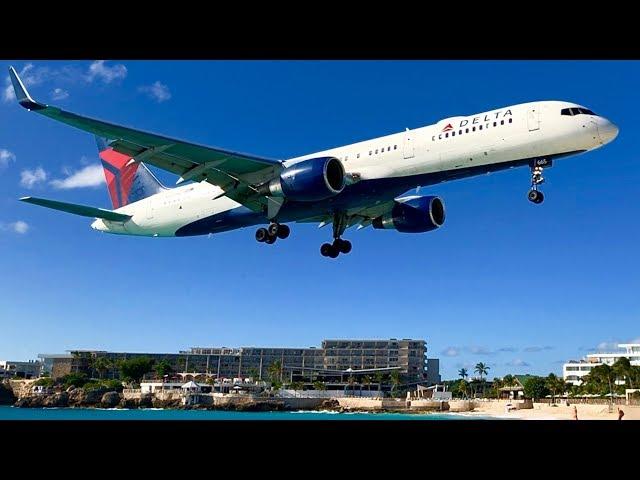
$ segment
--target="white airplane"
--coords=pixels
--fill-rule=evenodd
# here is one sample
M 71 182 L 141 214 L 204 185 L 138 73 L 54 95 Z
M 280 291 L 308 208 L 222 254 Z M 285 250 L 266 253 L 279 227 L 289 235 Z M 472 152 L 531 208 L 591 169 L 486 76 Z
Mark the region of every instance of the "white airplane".
M 554 160 L 596 149 L 612 141 L 618 135 L 618 128 L 609 120 L 578 104 L 561 101 L 542 101 L 519 104 L 473 115 L 447 118 L 431 125 L 282 161 L 218 148 L 199 145 L 78 115 L 34 101 L 11 66 L 10 75 L 18 102 L 26 109 L 94 134 L 97 140 L 113 210 L 84 206 L 25 196 L 22 201 L 96 219 L 91 227 L 102 232 L 137 236 L 176 237 L 211 234 L 254 225 L 269 224 L 256 230 L 255 240 L 269 244 L 290 235 L 289 222 L 311 222 L 333 226 L 333 243 L 323 243 L 321 255 L 333 258 L 351 251 L 351 243 L 341 238 L 347 227 L 389 229 L 409 233 L 429 232 L 443 225 L 445 218 L 444 202 L 437 196 L 405 193 L 415 188 L 521 166 L 530 166 L 531 173 L 530 201 L 539 205 L 544 197 L 539 187 L 544 181 L 542 173 Z M 144 163 L 178 174 L 177 188 L 163 187 Z

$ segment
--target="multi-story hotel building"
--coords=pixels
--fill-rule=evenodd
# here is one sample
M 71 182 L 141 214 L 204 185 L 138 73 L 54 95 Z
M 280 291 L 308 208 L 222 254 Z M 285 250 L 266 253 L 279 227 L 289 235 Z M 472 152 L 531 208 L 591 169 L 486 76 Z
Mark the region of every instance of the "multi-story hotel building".
M 404 382 L 439 382 L 439 364 L 436 359 L 427 359 L 427 349 L 425 340 L 405 339 L 391 339 L 377 340 L 347 339 L 343 340 L 324 340 L 320 348 L 313 347 L 305 348 L 251 347 L 232 348 L 222 347 L 203 348 L 197 347 L 177 353 L 136 353 L 93 351 L 70 351 L 73 360 L 64 359 L 69 370 L 90 373 L 93 358 L 106 357 L 114 366 L 102 375 L 109 377 L 118 377 L 118 371 L 116 365 L 118 360 L 140 357 L 148 357 L 158 362 L 167 360 L 174 372 L 186 372 L 203 373 L 220 378 L 254 378 L 259 380 L 269 378 L 269 367 L 277 363 L 282 366 L 282 377 L 287 380 L 324 379 L 332 378 L 344 381 L 352 374 L 357 376 L 359 371 L 374 378 L 377 372 L 388 374 L 394 370 L 398 371 Z
M 583 377 L 589 373 L 594 367 L 605 364 L 609 365 L 613 365 L 616 361 L 622 357 L 627 357 L 632 365 L 640 366 L 640 344 L 618 344 L 620 351 L 611 353 L 595 353 L 586 355 L 584 358 L 578 361 L 571 360 L 563 365 L 563 377 L 565 381 L 576 385 L 580 385 Z

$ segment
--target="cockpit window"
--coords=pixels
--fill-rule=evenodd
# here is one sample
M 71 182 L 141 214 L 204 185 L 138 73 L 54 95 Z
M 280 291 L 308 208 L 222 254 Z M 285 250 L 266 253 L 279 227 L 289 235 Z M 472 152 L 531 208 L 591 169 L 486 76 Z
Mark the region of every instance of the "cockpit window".
M 585 108 L 580 108 L 574 107 L 576 108 L 566 108 L 561 110 L 561 115 L 573 116 L 582 114 L 591 115 L 597 116 L 597 114 L 590 110 Z

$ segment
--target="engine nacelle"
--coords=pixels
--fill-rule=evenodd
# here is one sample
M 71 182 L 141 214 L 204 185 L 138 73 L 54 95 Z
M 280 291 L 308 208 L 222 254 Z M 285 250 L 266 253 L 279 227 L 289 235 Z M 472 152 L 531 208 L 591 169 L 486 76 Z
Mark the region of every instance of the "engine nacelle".
M 443 201 L 438 196 L 414 196 L 396 201 L 391 211 L 373 220 L 372 226 L 377 229 L 394 229 L 400 232 L 407 233 L 419 233 L 426 232 L 437 229 L 444 223 L 445 217 L 445 210 Z
M 261 193 L 268 195 L 299 201 L 315 201 L 327 199 L 341 193 L 346 184 L 345 171 L 341 161 L 334 157 L 319 157 L 298 162 L 284 169 L 279 176 L 263 186 Z

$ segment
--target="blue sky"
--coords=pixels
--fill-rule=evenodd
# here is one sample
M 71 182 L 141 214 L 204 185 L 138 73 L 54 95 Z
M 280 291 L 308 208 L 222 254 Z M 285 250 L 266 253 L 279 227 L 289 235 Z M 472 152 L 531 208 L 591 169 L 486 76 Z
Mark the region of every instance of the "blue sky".
M 90 220 L 19 203 L 17 197 L 31 195 L 110 208 L 92 136 L 20 109 L 0 84 L 0 358 L 27 359 L 43 352 L 59 352 L 76 347 L 124 351 L 176 351 L 194 346 L 318 346 L 323 338 L 425 338 L 431 355 L 440 358 L 444 378 L 455 377 L 458 368 L 482 361 L 491 365 L 490 375 L 560 372 L 563 360 L 580 357 L 592 349 L 640 337 L 640 287 L 638 186 L 640 182 L 637 94 L 639 62 L 387 61 L 328 61 L 156 62 L 114 60 L 105 62 L 12 61 L 37 99 L 80 113 L 189 140 L 283 159 L 435 122 L 444 117 L 469 114 L 526 101 L 549 99 L 576 101 L 613 120 L 620 128 L 620 136 L 605 148 L 562 161 L 546 172 L 545 203 L 537 207 L 526 200 L 529 170 L 518 169 L 422 189 L 444 197 L 448 220 L 439 231 L 416 235 L 374 230 L 348 231 L 344 237 L 354 242 L 354 251 L 334 261 L 319 256 L 319 247 L 331 234 L 312 225 L 294 225 L 290 239 L 269 246 L 255 242 L 253 228 L 207 237 L 170 239 L 118 237 L 91 231 Z M 162 171 L 159 177 L 170 186 L 176 179 Z M 8 62 L 0 62 L 4 78 Z

